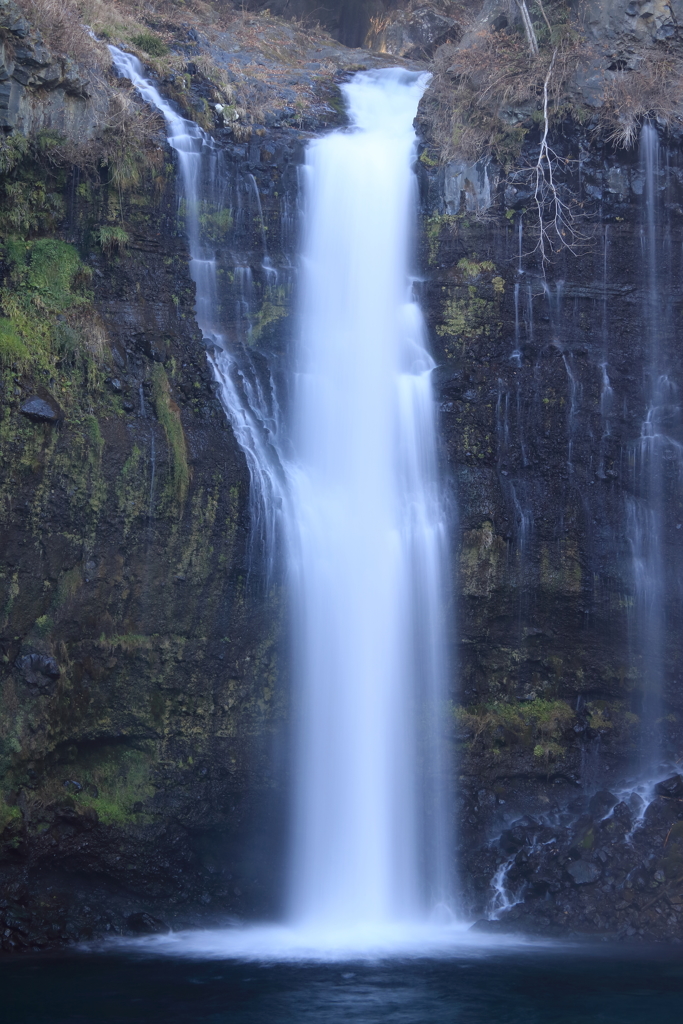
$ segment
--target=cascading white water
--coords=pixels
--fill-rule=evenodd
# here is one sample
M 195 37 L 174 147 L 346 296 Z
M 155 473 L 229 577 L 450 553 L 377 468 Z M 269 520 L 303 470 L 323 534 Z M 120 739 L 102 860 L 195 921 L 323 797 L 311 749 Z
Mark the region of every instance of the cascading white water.
M 200 207 L 203 193 L 214 191 L 211 206 L 214 212 L 220 212 L 221 201 L 219 176 L 216 165 L 217 152 L 212 139 L 197 124 L 180 116 L 144 75 L 144 68 L 136 57 L 111 45 L 109 49 L 117 73 L 130 80 L 146 103 L 158 110 L 166 122 L 169 144 L 177 154 L 185 224 L 190 252 L 190 274 L 196 288 L 196 320 L 209 349 L 209 362 L 219 387 L 219 397 L 248 463 L 252 487 L 252 514 L 258 533 L 264 542 L 266 558 L 271 570 L 275 547 L 276 521 L 284 501 L 284 479 L 276 449 L 277 426 L 272 413 L 272 393 L 264 394 L 247 357 L 241 360 L 226 341 L 220 325 L 215 251 L 202 237 L 200 226 Z
M 246 350 L 239 359 L 220 327 L 215 256 L 200 232 L 199 203 L 217 182 L 214 142 L 199 127 L 178 115 L 146 78 L 137 58 L 110 46 L 115 66 L 165 118 L 170 144 L 177 153 L 197 312 L 225 409 L 248 460 L 262 535 L 271 557 L 278 517 L 284 521 L 291 587 L 295 661 L 295 788 L 288 927 L 186 934 L 169 939 L 169 952 L 222 950 L 229 955 L 325 955 L 335 950 L 440 948 L 454 939 L 453 929 L 433 929 L 428 921 L 450 922 L 450 854 L 442 728 L 445 716 L 444 578 L 447 559 L 445 517 L 436 464 L 435 409 L 431 386 L 432 360 L 425 347 L 421 314 L 412 294 L 409 260 L 416 200 L 414 115 L 429 77 L 396 70 L 358 74 L 344 90 L 354 128 L 311 142 L 305 169 L 306 208 L 299 337 L 289 444 L 281 445 L 282 415 L 251 370 Z M 265 276 L 276 274 L 263 250 Z M 260 210 L 258 187 L 250 182 Z
M 448 893 L 438 718 L 444 677 L 443 600 L 445 528 L 436 467 L 434 407 L 430 378 L 434 364 L 424 345 L 421 313 L 410 292 L 409 257 L 416 196 L 414 115 L 429 77 L 397 70 L 361 73 L 343 88 L 354 130 L 336 132 L 309 144 L 305 171 L 306 231 L 303 251 L 301 322 L 295 393 L 288 532 L 294 630 L 296 706 L 294 830 L 289 911 L 294 922 L 327 928 L 373 926 L 419 917 Z

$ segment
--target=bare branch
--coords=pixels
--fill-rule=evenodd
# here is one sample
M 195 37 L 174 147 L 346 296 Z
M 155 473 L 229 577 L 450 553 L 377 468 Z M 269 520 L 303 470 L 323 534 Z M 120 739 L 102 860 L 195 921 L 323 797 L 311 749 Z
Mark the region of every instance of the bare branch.
M 557 48 L 553 54 L 544 82 L 543 91 L 543 131 L 537 161 L 532 171 L 534 182 L 534 201 L 538 216 L 539 236 L 535 251 L 540 252 L 543 268 L 549 261 L 555 235 L 560 249 L 567 248 L 575 255 L 580 238 L 573 223 L 573 214 L 569 203 L 563 199 L 556 178 L 557 156 L 548 144 L 549 126 L 549 89 L 557 53 Z M 549 211 L 550 217 L 545 217 Z

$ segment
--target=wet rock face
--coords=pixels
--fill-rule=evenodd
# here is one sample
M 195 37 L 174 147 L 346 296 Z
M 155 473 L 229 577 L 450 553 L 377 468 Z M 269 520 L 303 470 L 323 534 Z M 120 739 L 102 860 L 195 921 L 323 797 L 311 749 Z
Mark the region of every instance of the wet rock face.
M 490 901 L 485 908 L 489 916 L 475 926 L 485 931 L 522 931 L 561 936 L 597 934 L 612 938 L 680 940 L 683 908 L 683 872 L 682 867 L 683 805 L 680 800 L 657 795 L 647 808 L 637 796 L 617 801 L 608 814 L 596 813 L 595 805 L 580 797 L 552 823 L 525 816 L 504 832 L 488 852 L 488 863 L 476 864 L 474 858 L 467 860 L 480 900 L 489 890 L 488 876 L 497 880 Z
M 95 181 L 76 166 L 61 179 L 69 242 L 77 247 L 92 296 L 80 335 L 61 314 L 55 319 L 56 370 L 16 363 L 2 379 L 3 481 L 0 530 L 4 559 L 0 581 L 0 688 L 0 945 L 7 951 L 39 948 L 108 933 L 141 933 L 225 917 L 275 915 L 281 893 L 287 777 L 281 732 L 287 708 L 280 581 L 266 576 L 263 539 L 253 528 L 248 469 L 225 415 L 197 325 L 172 151 L 158 148 L 137 184 L 112 185 L 105 172 Z M 293 323 L 291 301 L 298 235 L 298 173 L 307 139 L 345 121 L 337 83 L 358 67 L 358 56 L 318 34 L 300 50 L 302 33 L 267 22 L 263 35 L 214 33 L 212 43 L 196 31 L 185 40 L 191 108 L 203 112 L 214 95 L 193 59 L 210 56 L 228 67 L 244 114 L 215 111 L 216 166 L 222 185 L 220 201 L 201 205 L 202 230 L 217 259 L 220 289 L 216 313 L 230 345 L 248 353 L 250 380 L 267 388 L 280 377 Z M 282 64 L 262 52 L 272 33 L 292 42 L 293 59 Z M 107 247 L 101 227 L 125 224 L 121 244 Z M 42 125 L 48 96 L 33 111 Z M 8 262 L 3 285 L 17 287 Z M 368 55 L 368 66 L 383 66 L 383 58 Z
M 39 370 L 9 368 L 3 379 L 1 423 L 3 432 L 2 575 L 0 757 L 0 943 L 6 951 L 34 949 L 105 933 L 145 933 L 226 913 L 246 915 L 275 913 L 281 857 L 284 765 L 271 755 L 286 705 L 282 668 L 279 594 L 264 588 L 261 549 L 250 547 L 249 474 L 218 398 L 196 323 L 185 239 L 179 227 L 171 152 L 161 192 L 147 183 L 114 194 L 130 238 L 124 252 L 108 254 L 95 242 L 93 228 L 107 216 L 109 190 L 77 189 L 78 177 L 65 188 L 71 233 L 90 269 L 96 316 L 99 366 L 95 385 L 74 375 L 70 389 L 46 391 Z M 226 215 L 211 209 L 218 244 L 229 221 L 226 318 L 238 344 L 251 331 L 254 359 L 266 359 L 259 348 L 275 346 L 287 314 L 285 285 L 270 292 L 262 245 L 268 228 L 268 258 L 281 265 L 284 238 L 291 263 L 294 223 L 283 226 L 283 210 L 296 208 L 296 171 L 304 138 L 296 131 L 257 135 L 240 145 L 225 132 Z M 231 273 L 235 265 L 256 269 L 244 291 Z M 187 491 L 178 483 L 185 458 Z
M 577 158 L 576 172 L 560 172 L 571 193 L 582 241 L 573 252 L 559 245 L 544 270 L 537 254 L 538 230 L 528 172 L 503 172 L 492 163 L 433 166 L 427 153 L 420 163 L 423 209 L 423 298 L 436 358 L 444 461 L 459 508 L 453 539 L 458 605 L 452 654 L 460 687 L 454 737 L 457 751 L 461 850 L 471 873 L 467 899 L 479 914 L 494 906 L 493 877 L 500 868 L 505 836 L 524 813 L 534 818 L 540 839 L 525 839 L 509 870 L 518 873 L 519 905 L 500 913 L 519 927 L 609 930 L 623 934 L 680 935 L 677 913 L 664 902 L 636 912 L 627 883 L 651 852 L 658 860 L 643 883 L 655 892 L 668 829 L 677 827 L 677 780 L 664 781 L 630 847 L 634 811 L 614 798 L 618 785 L 658 748 L 675 762 L 683 746 L 680 681 L 683 659 L 680 635 L 681 497 L 677 474 L 681 427 L 679 390 L 683 375 L 677 337 L 681 185 L 679 141 L 661 137 L 650 161 L 650 192 L 645 149 L 616 152 L 594 143 L 581 128 L 567 124 L 552 141 L 562 158 Z M 580 845 L 583 813 L 595 823 L 596 854 L 589 855 Z M 643 580 L 657 579 L 658 616 L 648 620 Z M 597 836 L 609 832 L 611 873 L 597 854 Z M 581 793 L 594 801 L 581 812 L 568 810 Z M 520 163 L 533 164 L 535 148 L 529 139 Z M 497 851 L 484 872 L 477 863 L 487 849 Z M 654 573 L 652 536 L 660 559 Z M 651 715 L 653 694 L 661 710 Z
M 101 85 L 94 85 L 88 81 L 85 73 L 71 58 L 54 55 L 45 44 L 40 32 L 28 21 L 20 7 L 11 0 L 0 2 L 0 27 L 6 35 L 0 46 L 0 126 L 6 130 L 17 128 L 27 133 L 46 129 L 59 131 L 82 140 L 92 137 L 107 110 L 106 90 Z
M 254 555 L 247 469 L 216 395 L 194 313 L 170 151 L 164 154 L 164 173 L 128 193 L 85 189 L 77 168 L 65 191 L 69 229 L 88 267 L 107 351 L 102 388 L 61 396 L 17 368 L 3 378 L 2 631 L 0 898 L 3 949 L 37 948 L 111 932 L 147 933 L 226 914 L 272 914 L 280 884 L 286 766 L 275 757 L 287 711 L 279 590 L 263 587 L 263 566 Z M 598 147 L 589 129 L 567 124 L 554 140 L 580 221 L 577 255 L 563 248 L 544 271 L 537 258 L 530 175 L 519 169 L 506 174 L 489 160 L 435 165 L 427 152 L 418 163 L 422 201 L 420 294 L 435 355 L 443 462 L 458 511 L 451 534 L 458 602 L 452 621 L 453 740 L 458 759 L 455 809 L 466 904 L 474 916 L 496 915 L 488 927 L 670 937 L 680 934 L 680 778 L 662 779 L 649 809 L 619 795 L 619 783 L 647 743 L 643 722 L 649 650 L 643 629 L 636 633 L 638 512 L 648 499 L 638 467 L 650 399 L 652 290 L 655 277 L 663 366 L 658 375 L 682 387 L 676 338 L 682 202 L 677 142 L 662 138 L 657 174 L 657 256 L 653 278 L 643 261 L 645 168 L 638 154 Z M 216 110 L 214 130 L 226 187 L 222 206 L 201 211 L 220 269 L 220 316 L 230 345 L 249 350 L 254 381 L 281 380 L 291 339 L 298 208 L 298 171 L 309 136 L 344 122 L 333 83 L 373 58 L 322 46 L 281 71 L 292 102 L 270 83 L 276 63 L 226 38 L 211 42 L 213 58 L 228 62 L 237 86 L 263 102 L 243 132 Z M 681 755 L 679 597 L 683 504 L 677 490 L 675 443 L 662 449 L 664 511 L 661 747 Z M 106 253 L 93 239 L 112 209 L 125 220 L 130 241 L 125 251 Z M 658 432 L 682 443 L 677 392 L 664 388 Z M 211 99 L 206 83 L 187 71 L 198 99 Z M 187 38 L 188 62 L 206 44 Z M 184 456 L 187 491 L 177 489 Z M 297 89 L 312 97 L 302 114 Z M 532 139 L 521 162 L 536 158 Z
M 48 694 L 54 691 L 57 681 L 61 674 L 61 669 L 56 659 L 47 655 L 36 653 L 21 656 L 17 659 L 16 666 L 25 681 L 34 693 Z

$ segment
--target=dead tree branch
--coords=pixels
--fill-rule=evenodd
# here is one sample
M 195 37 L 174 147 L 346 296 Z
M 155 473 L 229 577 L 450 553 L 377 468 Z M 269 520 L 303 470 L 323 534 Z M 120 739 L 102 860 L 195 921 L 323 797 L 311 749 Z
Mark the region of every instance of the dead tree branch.
M 543 267 L 549 262 L 553 246 L 553 234 L 559 243 L 560 248 L 567 248 L 575 255 L 579 237 L 573 223 L 573 215 L 570 205 L 562 198 L 556 177 L 557 155 L 551 148 L 548 141 L 549 129 L 549 89 L 557 53 L 557 48 L 553 54 L 543 85 L 543 131 L 537 161 L 532 171 L 534 184 L 534 201 L 538 215 L 539 237 L 536 249 L 540 254 Z

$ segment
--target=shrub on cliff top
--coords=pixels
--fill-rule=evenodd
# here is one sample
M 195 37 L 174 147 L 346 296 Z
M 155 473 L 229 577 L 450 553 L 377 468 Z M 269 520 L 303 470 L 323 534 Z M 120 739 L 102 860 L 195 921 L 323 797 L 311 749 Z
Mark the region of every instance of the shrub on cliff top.
M 165 56 L 169 51 L 167 46 L 159 36 L 149 31 L 142 31 L 132 37 L 131 41 L 137 47 L 147 54 L 153 57 L 158 57 Z

